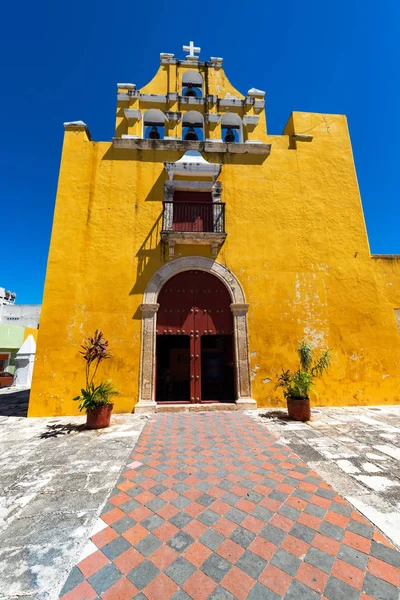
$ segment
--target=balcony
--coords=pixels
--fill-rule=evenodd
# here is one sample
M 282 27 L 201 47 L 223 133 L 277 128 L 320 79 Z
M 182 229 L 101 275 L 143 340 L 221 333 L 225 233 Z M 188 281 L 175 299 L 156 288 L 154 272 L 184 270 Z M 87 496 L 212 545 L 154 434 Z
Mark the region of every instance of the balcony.
M 174 257 L 176 244 L 205 245 L 211 246 L 212 254 L 213 258 L 217 256 L 219 249 L 226 239 L 225 226 L 225 204 L 221 202 L 183 202 L 163 201 L 163 225 L 161 233 L 161 238 L 164 243 L 168 245 L 170 258 Z

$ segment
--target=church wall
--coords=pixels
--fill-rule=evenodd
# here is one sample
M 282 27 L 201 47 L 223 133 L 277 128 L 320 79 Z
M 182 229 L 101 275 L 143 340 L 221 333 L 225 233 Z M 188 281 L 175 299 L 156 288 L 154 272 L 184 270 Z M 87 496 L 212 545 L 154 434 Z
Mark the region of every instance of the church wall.
M 280 369 L 297 366 L 296 347 L 305 336 L 319 349 L 332 348 L 332 368 L 317 386 L 318 396 L 312 396 L 313 404 L 345 405 L 394 403 L 399 401 L 400 336 L 393 313 L 400 289 L 400 261 L 393 267 L 391 292 L 384 291 L 382 280 L 387 273 L 370 254 L 346 119 L 343 115 L 293 113 L 283 136 L 264 136 L 263 140 L 272 147 L 269 157 L 252 154 L 204 154 L 209 162 L 221 163 L 222 201 L 226 203 L 226 240 L 216 260 L 227 266 L 241 282 L 249 305 L 248 318 L 253 395 L 259 406 L 280 406 L 284 404 L 274 385 Z M 160 240 L 162 203 L 167 176 L 163 164 L 181 159 L 182 152 L 114 148 L 111 143 L 91 142 L 84 130 L 67 131 L 65 136 L 38 342 L 36 364 L 29 411 L 30 416 L 79 414 L 77 404 L 71 400 L 84 384 L 84 362 L 79 353 L 81 340 L 99 327 L 108 339 L 113 358 L 100 366 L 99 379 L 111 378 L 122 394 L 115 399 L 115 412 L 131 412 L 138 398 L 141 314 L 139 307 L 148 281 L 158 268 L 170 260 Z M 177 245 L 175 257 L 196 255 L 212 257 L 209 247 Z M 313 134 L 313 141 L 296 141 L 292 134 Z M 162 93 L 153 86 L 150 93 Z

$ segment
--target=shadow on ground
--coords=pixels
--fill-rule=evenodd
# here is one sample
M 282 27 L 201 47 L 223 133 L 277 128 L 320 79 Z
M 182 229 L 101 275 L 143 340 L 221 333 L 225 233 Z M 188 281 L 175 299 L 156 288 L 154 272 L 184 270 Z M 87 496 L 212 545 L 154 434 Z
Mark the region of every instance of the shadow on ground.
M 73 433 L 80 432 L 86 429 L 86 423 L 80 424 L 69 423 L 65 424 L 59 424 L 47 425 L 47 430 L 39 436 L 42 439 L 56 438 L 63 435 L 67 435 Z
M 260 413 L 260 417 L 267 419 L 279 419 L 284 424 L 291 420 L 285 410 L 271 410 L 265 413 L 261 414 Z
M 27 417 L 30 390 L 22 390 L 14 392 L 0 395 L 0 416 Z

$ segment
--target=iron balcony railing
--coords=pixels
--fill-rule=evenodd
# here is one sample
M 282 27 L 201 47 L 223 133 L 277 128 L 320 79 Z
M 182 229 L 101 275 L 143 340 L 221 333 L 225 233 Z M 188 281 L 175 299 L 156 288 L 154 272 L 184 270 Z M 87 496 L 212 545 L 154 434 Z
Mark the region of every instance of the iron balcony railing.
M 163 201 L 163 232 L 204 232 L 225 233 L 225 203 L 219 202 L 183 202 Z

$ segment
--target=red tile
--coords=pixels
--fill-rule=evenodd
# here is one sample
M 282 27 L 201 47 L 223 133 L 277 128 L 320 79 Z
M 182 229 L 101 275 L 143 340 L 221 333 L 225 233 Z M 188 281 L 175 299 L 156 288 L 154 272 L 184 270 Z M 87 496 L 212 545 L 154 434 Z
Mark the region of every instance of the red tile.
M 148 530 L 138 523 L 123 533 L 122 535 L 127 541 L 133 545 L 137 543 L 149 534 Z
M 374 541 L 375 541 L 384 545 L 392 549 L 395 549 L 394 545 L 376 529 L 375 530 L 373 536 Z
M 257 534 L 265 527 L 265 522 L 261 521 L 261 520 L 249 515 L 242 521 L 241 526 Z
M 196 519 L 194 519 L 190 522 L 183 528 L 185 532 L 189 533 L 192 537 L 197 538 L 199 538 L 208 528 L 207 526 Z
M 250 513 L 256 508 L 256 504 L 250 501 L 245 498 L 242 498 L 235 506 L 235 508 L 237 508 L 245 512 Z
M 155 495 L 148 491 L 146 491 L 137 495 L 135 498 L 136 501 L 142 503 L 140 504 L 145 504 L 156 497 Z
M 362 587 L 364 579 L 365 574 L 362 570 L 351 565 L 339 559 L 337 559 L 333 565 L 331 574 L 344 582 L 360 591 Z
M 191 575 L 181 587 L 192 598 L 196 600 L 206 600 L 217 585 L 212 579 L 207 576 L 201 571 L 198 570 Z M 158 599 L 161 600 L 162 596 Z
M 126 516 L 126 515 L 123 511 L 118 508 L 115 508 L 102 515 L 101 518 L 103 521 L 109 525 L 111 525 L 120 519 Z
M 133 482 L 129 481 L 126 481 L 122 482 L 116 486 L 119 490 L 124 491 L 124 492 L 130 489 L 135 485 Z
M 177 508 L 172 505 L 167 504 L 155 512 L 166 520 L 168 520 L 179 512 Z
M 302 562 L 296 574 L 296 579 L 313 590 L 317 592 L 322 593 L 328 580 L 329 575 L 325 573 L 319 569 L 305 562 Z
M 234 494 L 241 497 L 246 496 L 248 492 L 248 489 L 244 487 L 239 485 L 235 485 L 230 491 Z
M 207 491 L 207 494 L 218 499 L 225 495 L 226 494 L 226 490 L 224 490 L 216 486 L 214 486 Z
M 373 575 L 397 587 L 400 587 L 400 569 L 393 566 L 383 561 L 373 557 L 369 557 L 368 565 L 367 570 Z
M 113 506 L 119 506 L 124 503 L 132 499 L 131 498 L 127 493 L 122 492 L 121 493 L 117 495 L 110 498 L 109 501 L 111 503 L 115 505 Z
M 227 539 L 220 545 L 216 552 L 221 556 L 230 562 L 234 564 L 240 557 L 245 551 L 242 547 L 231 540 Z
M 312 546 L 313 546 L 333 556 L 336 556 L 338 552 L 340 546 L 340 542 L 328 537 L 321 534 L 317 532 L 312 542 Z
M 365 525 L 371 525 L 371 523 L 361 515 L 360 514 L 358 511 L 354 510 L 353 510 L 351 514 L 350 518 L 359 522 Z
M 199 514 L 205 510 L 205 507 L 194 501 L 188 505 L 182 510 L 193 517 L 197 517 Z
M 303 559 L 305 555 L 310 547 L 311 545 L 291 535 L 287 535 L 280 546 L 285 550 L 298 557 Z
M 94 600 L 97 598 L 97 594 L 88 582 L 84 581 L 72 590 L 66 594 L 62 596 L 60 600 Z
M 269 523 L 282 530 L 288 532 L 291 530 L 294 524 L 294 521 L 284 516 L 277 513 L 270 519 Z
M 110 542 L 118 536 L 117 532 L 112 529 L 111 527 L 107 527 L 90 538 L 93 543 L 99 548 L 101 548 Z
M 125 575 L 131 570 L 140 564 L 144 559 L 144 558 L 134 547 L 129 548 L 113 560 L 113 562 L 121 572 Z
M 328 509 L 331 505 L 332 501 L 326 498 L 324 498 L 319 496 L 313 495 L 310 500 L 310 502 L 314 504 L 323 508 Z
M 273 512 L 278 511 L 281 506 L 282 506 L 282 502 L 272 499 L 268 498 L 264 498 L 260 503 L 260 507 L 261 506 L 270 510 L 275 511 Z
M 105 592 L 101 596 L 102 600 L 130 600 L 138 594 L 139 590 L 126 578 L 122 577 L 119 581 L 114 584 Z
M 190 545 L 182 555 L 183 557 L 197 567 L 200 567 L 207 558 L 212 554 L 211 550 L 198 541 L 196 541 Z
M 171 523 L 165 521 L 162 525 L 156 528 L 152 531 L 152 533 L 165 543 L 169 541 L 171 537 L 176 534 L 179 530 L 176 526 Z
M 129 515 L 131 517 L 136 521 L 141 521 L 146 518 L 152 515 L 153 514 L 151 510 L 144 506 L 141 506 L 136 509 L 135 510 L 130 512 Z
M 268 561 L 272 558 L 278 548 L 277 546 L 266 540 L 260 537 L 256 537 L 250 545 L 249 550 Z
M 294 487 L 283 483 L 279 483 L 276 487 L 275 489 L 284 493 L 289 494 L 293 493 L 293 492 L 296 488 Z
M 304 510 L 306 507 L 308 503 L 304 500 L 291 496 L 284 503 L 295 508 L 298 510 Z
M 240 600 L 245 600 L 255 583 L 254 579 L 235 566 L 233 566 L 229 572 L 225 576 L 222 580 L 221 583 L 222 586 L 234 595 L 235 599 Z
M 345 535 L 343 539 L 343 543 L 351 547 L 367 554 L 369 553 L 371 545 L 371 540 L 352 532 L 346 531 Z
M 237 525 L 231 521 L 230 521 L 224 517 L 222 517 L 213 525 L 213 529 L 226 537 L 229 537 L 234 530 L 236 529 Z
M 283 597 L 293 579 L 292 577 L 273 565 L 269 564 L 266 567 L 259 577 L 259 581 L 264 585 L 277 594 Z
M 197 498 L 203 494 L 203 492 L 194 488 L 190 488 L 184 492 L 183 495 L 188 498 L 192 500 L 196 500 Z
M 158 483 L 155 480 L 149 479 L 140 483 L 140 485 L 143 489 L 148 490 Z
M 160 494 L 160 498 L 167 502 L 170 502 L 175 499 L 179 496 L 179 494 L 173 490 L 169 489 Z
M 298 521 L 299 523 L 304 525 L 317 531 L 322 523 L 322 519 L 312 515 L 310 515 L 307 513 L 301 513 L 299 516 Z
M 175 593 L 178 589 L 178 586 L 168 577 L 163 573 L 161 573 L 149 584 L 142 590 L 144 594 L 148 600 L 169 600 Z
M 225 502 L 221 500 L 216 500 L 209 508 L 218 514 L 223 516 L 224 515 L 232 508 L 230 505 Z M 239 508 L 238 505 L 237 508 Z
M 79 563 L 77 565 L 86 579 L 95 573 L 100 569 L 110 562 L 108 558 L 99 550 L 92 554 L 87 557 Z
M 332 511 L 328 511 L 324 518 L 327 521 L 344 529 L 346 528 L 349 521 L 349 518 L 342 515 L 336 513 Z
M 171 564 L 179 555 L 175 550 L 164 544 L 154 552 L 150 555 L 149 560 L 155 564 L 159 570 L 163 570 Z

